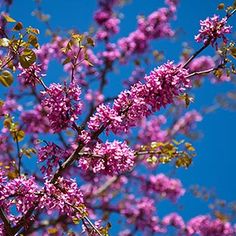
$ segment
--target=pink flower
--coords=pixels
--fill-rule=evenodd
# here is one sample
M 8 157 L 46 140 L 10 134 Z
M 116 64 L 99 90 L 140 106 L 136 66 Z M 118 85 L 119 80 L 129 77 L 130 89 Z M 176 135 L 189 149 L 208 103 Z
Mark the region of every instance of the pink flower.
M 158 194 L 162 197 L 164 198 L 168 198 L 173 201 L 175 202 L 177 199 L 185 193 L 185 191 L 182 186 L 182 184 L 179 179 L 170 178 L 168 177 L 163 174 L 159 174 L 157 175 L 151 175 L 146 185 L 144 183 L 144 189 L 154 192 Z
M 168 215 L 167 215 L 163 218 L 162 223 L 166 226 L 173 226 L 180 229 L 184 229 L 185 225 L 184 221 L 182 217 L 176 213 L 172 213 Z
M 32 109 L 33 110 L 26 111 L 22 111 L 20 117 L 24 125 L 24 128 L 25 132 L 30 133 L 43 133 L 52 132 L 51 128 L 50 130 L 50 124 L 47 115 L 46 111 L 44 110 L 40 104 L 39 104 Z
M 194 218 L 193 218 L 187 223 L 186 232 L 188 232 L 187 236 L 188 235 L 193 235 L 198 234 L 202 236 L 231 236 L 235 235 L 235 232 L 233 228 L 229 222 L 225 222 L 219 219 L 211 219 L 211 217 L 207 215 L 201 215 Z
M 67 127 L 71 127 L 73 123 L 78 117 L 81 112 L 82 106 L 80 99 L 81 92 L 80 87 L 73 83 L 70 84 L 69 87 L 63 86 L 59 84 L 52 83 L 46 91 L 42 92 L 43 96 L 42 105 L 48 113 L 47 116 L 50 122 L 52 128 L 54 132 L 59 132 Z
M 167 141 L 168 137 L 168 133 L 167 130 L 165 130 L 161 129 L 161 126 L 166 123 L 166 119 L 165 116 L 161 115 L 160 115 L 156 117 L 151 117 L 153 118 L 148 121 L 149 120 L 144 120 L 141 125 L 141 128 L 138 135 L 140 143 L 143 144 L 149 144 L 156 141 L 159 142 L 163 142 Z
M 86 210 L 84 205 L 83 204 L 83 195 L 81 191 L 78 187 L 75 180 L 70 179 L 66 179 L 62 177 L 59 177 L 56 184 L 53 184 L 48 181 L 45 182 L 44 194 L 40 199 L 39 208 L 46 209 L 47 213 L 50 214 L 54 211 L 59 211 L 60 214 L 66 214 L 72 218 L 73 217 L 81 218 L 83 214 L 85 214 Z M 80 212 L 76 211 L 72 206 L 80 208 Z
M 176 122 L 171 130 L 171 134 L 172 136 L 178 133 L 182 133 L 186 135 L 190 132 L 190 131 L 196 124 L 196 122 L 198 122 L 202 121 L 203 118 L 202 118 L 201 114 L 196 111 L 197 110 L 193 110 L 188 112 L 184 115 L 185 116 L 180 117 L 178 121 Z
M 110 175 L 114 175 L 129 171 L 133 168 L 135 156 L 134 155 L 134 151 L 130 149 L 128 145 L 124 143 L 117 141 L 112 141 L 114 142 L 98 143 L 96 145 L 87 157 L 80 158 L 79 162 L 79 166 L 85 170 L 89 169 L 93 171 L 95 173 L 101 173 Z
M 40 82 L 41 77 L 45 76 L 45 75 L 41 73 L 41 66 L 34 63 L 33 65 L 32 65 L 28 68 L 24 68 L 20 67 L 19 69 L 22 71 L 18 76 L 19 80 L 21 85 L 25 87 L 31 85 L 29 86 L 33 86 L 33 87 Z
M 48 143 L 46 146 L 37 148 L 38 160 L 40 162 L 45 162 L 44 166 L 42 167 L 41 168 L 42 173 L 46 175 L 46 176 L 50 176 L 52 173 L 54 169 L 58 168 L 59 164 L 67 158 L 70 154 L 71 153 L 67 150 L 65 150 L 53 143 Z
M 213 47 L 218 38 L 222 38 L 223 40 L 223 42 L 227 43 L 227 39 L 225 36 L 225 34 L 231 33 L 231 31 L 232 27 L 227 25 L 227 17 L 220 19 L 220 17 L 216 15 L 214 15 L 214 16 L 210 18 L 208 17 L 204 20 L 202 21 L 201 19 L 200 23 L 201 29 L 200 27 L 199 33 L 195 38 L 196 41 L 199 42 L 203 41 L 205 43 L 203 44 L 210 43 Z
M 180 66 L 174 65 L 172 61 L 167 63 L 153 70 L 149 76 L 144 77 L 145 83 L 144 84 L 140 82 L 133 85 L 130 90 L 126 90 L 120 93 L 114 103 L 113 108 L 111 108 L 107 105 L 101 105 L 97 108 L 97 112 L 91 118 L 88 125 L 90 129 L 95 131 L 102 127 L 105 127 L 107 131 L 111 130 L 115 133 L 127 132 L 129 128 L 135 126 L 140 123 L 141 119 L 148 116 L 162 107 L 164 107 L 168 104 L 172 103 L 175 97 L 181 94 L 185 89 L 190 87 L 190 81 L 187 77 L 188 71 Z

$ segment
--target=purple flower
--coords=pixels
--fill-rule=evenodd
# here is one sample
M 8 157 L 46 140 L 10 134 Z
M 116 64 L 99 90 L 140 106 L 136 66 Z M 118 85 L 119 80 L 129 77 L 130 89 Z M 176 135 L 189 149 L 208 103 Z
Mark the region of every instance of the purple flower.
M 80 87 L 73 83 L 70 84 L 69 87 L 63 86 L 59 84 L 52 83 L 46 91 L 42 92 L 43 96 L 42 105 L 47 111 L 47 116 L 50 122 L 52 128 L 54 132 L 59 132 L 62 130 L 72 126 L 73 122 L 79 117 L 77 116 L 81 113 L 82 105 L 80 98 L 81 92 Z
M 220 19 L 220 17 L 216 15 L 214 15 L 214 16 L 210 18 L 208 17 L 204 20 L 202 21 L 201 19 L 200 23 L 201 29 L 200 27 L 199 33 L 195 38 L 196 41 L 199 42 L 203 41 L 205 45 L 206 44 L 209 43 L 213 46 L 216 45 L 215 43 L 218 38 L 222 38 L 223 40 L 223 42 L 227 43 L 227 39 L 225 36 L 225 34 L 231 33 L 232 26 L 226 25 L 227 23 L 227 17 Z

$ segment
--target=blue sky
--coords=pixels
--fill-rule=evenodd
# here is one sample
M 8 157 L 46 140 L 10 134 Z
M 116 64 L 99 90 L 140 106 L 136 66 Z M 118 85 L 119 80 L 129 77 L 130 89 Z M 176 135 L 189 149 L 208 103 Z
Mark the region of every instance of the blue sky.
M 203 137 L 194 143 L 198 154 L 192 166 L 187 170 L 178 170 L 177 174 L 181 179 L 186 187 L 196 183 L 211 189 L 215 189 L 218 197 L 230 201 L 236 200 L 236 187 L 235 180 L 236 174 L 235 170 L 236 160 L 236 155 L 234 149 L 236 145 L 235 139 L 236 127 L 236 113 L 221 109 L 206 116 L 197 127 L 203 132 Z M 211 1 L 213 0 L 197 1 L 181 0 L 177 15 L 177 19 L 172 25 L 180 31 L 179 37 L 174 41 L 166 41 L 162 40 L 152 45 L 157 49 L 165 50 L 165 58 L 178 61 L 182 46 L 183 41 L 187 42 L 196 49 L 201 46 L 194 43 L 194 35 L 196 35 L 199 28 L 199 20 L 217 13 L 216 7 L 221 1 Z M 87 30 L 92 23 L 92 14 L 96 7 L 96 0 L 48 0 L 43 2 L 43 11 L 51 15 L 51 24 L 53 28 L 78 28 L 82 32 Z M 159 7 L 164 5 L 162 0 L 133 0 L 133 4 L 129 4 L 120 10 L 124 15 L 121 25 L 121 35 L 125 36 L 131 31 L 135 29 L 136 23 L 136 15 L 147 15 Z M 25 26 L 31 25 L 41 30 L 40 41 L 42 43 L 50 39 L 44 33 L 44 25 L 31 15 L 35 3 L 31 0 L 16 0 L 9 14 L 14 18 L 22 21 Z M 191 105 L 194 108 L 202 108 L 207 105 L 211 105 L 214 101 L 214 97 L 220 93 L 224 93 L 234 86 L 227 84 L 222 84 L 212 85 L 207 81 L 202 88 L 195 93 L 195 103 Z M 207 204 L 200 202 L 193 203 L 187 195 L 181 202 L 185 206 L 183 213 L 187 219 L 197 214 L 203 214 L 207 212 Z M 48 77 L 55 78 L 61 74 L 54 68 L 49 71 Z M 236 30 L 235 15 L 229 22 Z M 175 209 L 171 206 L 166 206 L 166 209 L 159 209 L 164 212 L 168 209 Z M 129 77 L 129 74 L 121 74 L 120 78 Z M 233 3 L 231 1 L 223 1 L 227 4 Z M 117 88 L 117 93 L 119 92 L 121 88 Z M 213 53 L 209 49 L 207 53 Z

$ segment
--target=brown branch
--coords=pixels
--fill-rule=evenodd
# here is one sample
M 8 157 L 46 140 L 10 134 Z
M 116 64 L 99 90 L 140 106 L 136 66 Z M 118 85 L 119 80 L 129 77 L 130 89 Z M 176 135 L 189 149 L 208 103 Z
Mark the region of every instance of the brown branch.
M 14 236 L 15 235 L 12 229 L 10 221 L 8 219 L 6 214 L 2 208 L 1 206 L 0 208 L 0 217 L 2 220 L 4 224 L 4 227 L 7 233 L 7 235 L 12 236 Z

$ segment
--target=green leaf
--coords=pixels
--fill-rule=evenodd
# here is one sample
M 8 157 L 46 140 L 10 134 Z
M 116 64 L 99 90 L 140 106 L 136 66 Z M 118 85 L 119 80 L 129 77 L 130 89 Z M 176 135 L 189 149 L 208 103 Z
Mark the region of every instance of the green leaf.
M 23 24 L 20 22 L 18 22 L 13 28 L 14 31 L 21 31 L 19 30 L 23 29 Z
M 187 155 L 183 155 L 185 156 L 181 157 L 176 160 L 175 164 L 177 168 L 182 167 L 188 168 L 191 164 L 192 163 L 192 159 Z
M 19 59 L 20 63 L 23 68 L 29 68 L 36 60 L 36 54 L 30 49 L 24 49 L 24 50 L 19 57 Z
M 39 34 L 40 33 L 39 29 L 30 27 L 29 27 L 27 28 L 26 29 L 27 33 Z
M 225 6 L 225 4 L 224 3 L 220 3 L 217 8 L 219 10 L 223 10 Z
M 71 63 L 71 59 L 68 57 L 63 61 L 62 65 L 65 65 L 69 63 L 70 61 Z
M 6 38 L 1 38 L 0 41 L 0 46 L 4 47 L 8 47 L 10 42 L 10 40 Z
M 23 140 L 25 135 L 24 131 L 22 130 L 18 130 L 16 131 L 15 131 L 11 133 L 13 138 L 15 142 L 18 141 L 19 142 Z
M 11 23 L 16 22 L 16 20 L 12 18 L 8 15 L 6 14 L 2 14 L 2 15 L 7 22 Z
M 236 60 L 236 47 L 234 47 L 230 49 L 230 52 L 231 56 L 235 58 Z
M 12 75 L 11 72 L 10 72 L 6 70 L 4 70 L 0 75 L 0 83 L 6 87 L 8 87 L 12 84 L 14 80 Z
M 30 34 L 28 37 L 28 41 L 31 45 L 37 49 L 39 48 L 39 45 L 37 37 L 33 34 Z
M 87 40 L 87 44 L 93 47 L 95 46 L 95 44 L 94 40 L 90 37 L 88 37 Z

